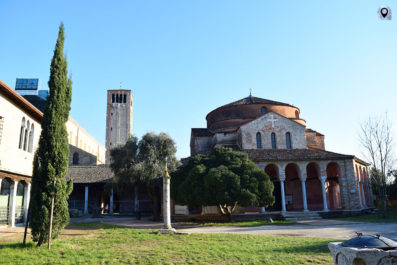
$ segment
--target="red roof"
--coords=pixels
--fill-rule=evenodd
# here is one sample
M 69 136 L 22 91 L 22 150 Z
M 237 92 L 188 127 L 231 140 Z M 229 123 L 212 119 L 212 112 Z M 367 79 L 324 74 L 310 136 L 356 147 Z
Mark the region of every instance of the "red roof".
M 3 94 L 12 102 L 18 107 L 30 115 L 39 122 L 41 123 L 41 121 L 43 117 L 43 113 L 34 106 L 15 91 L 7 85 L 2 81 L 0 79 L 0 93 Z

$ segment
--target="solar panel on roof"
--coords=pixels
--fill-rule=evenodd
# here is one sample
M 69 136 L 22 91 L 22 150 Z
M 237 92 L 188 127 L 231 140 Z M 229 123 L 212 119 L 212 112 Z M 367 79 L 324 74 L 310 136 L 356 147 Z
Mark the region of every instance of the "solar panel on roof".
M 35 78 L 18 78 L 17 77 L 16 82 L 15 90 L 38 90 L 39 86 L 39 79 Z

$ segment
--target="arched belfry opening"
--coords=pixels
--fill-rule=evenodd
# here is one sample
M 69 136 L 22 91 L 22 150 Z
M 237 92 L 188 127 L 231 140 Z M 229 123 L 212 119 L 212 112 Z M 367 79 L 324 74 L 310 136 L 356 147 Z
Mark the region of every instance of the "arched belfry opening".
M 337 209 L 341 209 L 340 187 L 339 183 L 340 173 L 340 168 L 338 164 L 334 162 L 332 162 L 328 164 L 326 169 L 327 173 L 326 190 L 327 196 L 328 208 L 332 210 Z
M 323 204 L 322 189 L 321 182 L 319 178 L 320 174 L 320 168 L 318 164 L 314 162 L 310 162 L 306 167 L 307 178 L 306 179 L 306 189 L 308 208 L 310 210 L 322 210 L 323 208 Z

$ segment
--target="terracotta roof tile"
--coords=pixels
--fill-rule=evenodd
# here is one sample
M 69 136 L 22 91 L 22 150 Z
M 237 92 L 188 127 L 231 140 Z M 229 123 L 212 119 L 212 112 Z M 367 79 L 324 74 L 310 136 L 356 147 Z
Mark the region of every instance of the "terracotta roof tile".
M 75 183 L 104 183 L 111 182 L 114 175 L 110 167 L 106 165 L 99 165 L 97 166 L 70 166 L 67 174 L 66 179 L 72 179 L 74 184 Z
M 336 153 L 322 150 L 304 149 L 275 149 L 277 150 L 269 149 L 254 149 L 250 150 L 241 150 L 248 154 L 249 158 L 255 162 L 276 161 L 302 161 L 319 160 L 342 159 L 354 159 L 354 155 L 350 155 L 340 154 Z

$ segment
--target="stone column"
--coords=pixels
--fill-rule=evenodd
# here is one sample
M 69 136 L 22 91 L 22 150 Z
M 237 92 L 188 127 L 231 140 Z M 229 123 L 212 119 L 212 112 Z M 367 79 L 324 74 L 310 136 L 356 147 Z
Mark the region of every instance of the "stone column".
M 85 193 L 84 208 L 84 214 L 88 214 L 88 190 L 89 192 L 88 186 L 85 186 Z
M 113 208 L 114 192 L 113 187 L 112 187 L 110 192 L 111 192 L 109 200 L 109 214 L 113 214 Z
M 320 179 L 322 188 L 323 205 L 323 211 L 329 211 L 327 204 L 327 200 L 325 184 L 327 177 L 328 176 L 322 176 L 318 179 Z
M 25 208 L 24 211 L 24 222 L 26 225 L 28 213 L 30 200 L 31 184 L 32 183 L 27 183 L 25 187 L 24 200 L 23 204 Z
M 163 178 L 163 216 L 164 224 L 163 229 L 159 229 L 160 233 L 173 233 L 177 231 L 171 227 L 171 215 L 170 194 L 170 175 L 168 174 L 167 165 L 165 169 L 165 174 Z
M 284 186 L 284 182 L 286 178 L 285 174 L 285 170 L 284 169 L 280 169 L 279 176 L 280 184 L 281 198 L 282 212 L 286 212 L 286 208 L 285 195 Z
M 17 189 L 18 181 L 14 181 L 10 186 L 10 193 L 9 212 L 9 224 L 11 227 L 15 227 L 15 219 L 16 201 Z
M 306 189 L 305 185 L 306 179 L 301 179 L 302 190 L 303 202 L 304 212 L 308 212 L 307 202 Z
M 164 221 L 164 229 L 171 229 L 171 221 L 170 202 L 170 182 L 168 177 L 164 177 L 163 180 L 163 192 L 164 210 L 164 217 L 163 215 Z
M 306 165 L 304 164 L 300 166 L 301 174 L 300 178 L 301 182 L 302 190 L 302 196 L 304 212 L 308 212 L 307 200 L 306 187 L 306 180 L 307 176 L 306 169 Z

